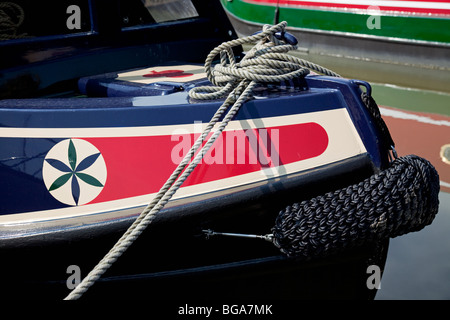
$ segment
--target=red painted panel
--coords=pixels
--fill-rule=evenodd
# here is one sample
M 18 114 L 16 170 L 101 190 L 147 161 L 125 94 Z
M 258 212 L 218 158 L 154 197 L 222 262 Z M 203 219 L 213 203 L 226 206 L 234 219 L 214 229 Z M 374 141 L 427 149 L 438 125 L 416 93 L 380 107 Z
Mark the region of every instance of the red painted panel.
M 327 133 L 323 127 L 316 123 L 299 124 L 257 129 L 229 131 L 223 132 L 221 136 L 212 146 L 200 163 L 182 186 L 192 185 L 227 178 L 258 171 L 265 168 L 283 165 L 316 157 L 325 151 L 329 142 Z M 158 192 L 161 187 L 181 160 L 183 153 L 188 151 L 198 134 L 186 134 L 172 135 L 132 137 L 117 137 L 83 138 L 97 147 L 103 156 L 107 167 L 108 177 L 104 188 L 101 193 L 92 203 L 108 201 Z

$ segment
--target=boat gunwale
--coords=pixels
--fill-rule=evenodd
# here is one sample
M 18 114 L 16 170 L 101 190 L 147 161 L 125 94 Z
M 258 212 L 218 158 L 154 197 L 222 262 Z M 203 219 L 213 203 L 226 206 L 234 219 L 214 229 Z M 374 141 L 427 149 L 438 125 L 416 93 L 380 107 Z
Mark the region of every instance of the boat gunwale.
M 319 186 L 317 181 L 327 182 L 330 178 L 342 177 L 350 172 L 363 172 L 368 176 L 378 170 L 373 163 L 368 153 L 365 152 L 342 160 L 305 170 L 250 183 L 243 185 L 224 188 L 216 191 L 175 199 L 169 202 L 165 209 L 157 216 L 153 225 L 172 223 L 177 220 L 181 221 L 197 216 L 204 216 L 206 212 L 211 212 L 214 216 L 218 203 L 220 208 L 226 208 L 246 203 L 248 199 L 264 199 L 269 195 L 273 196 L 281 192 L 298 189 L 304 190 L 306 195 L 309 191 L 308 185 L 315 185 L 321 189 L 328 189 L 327 187 Z M 7 223 L 0 225 L 1 234 L 0 241 L 0 248 L 4 249 L 34 245 L 54 244 L 100 237 L 115 231 L 124 229 L 133 222 L 145 206 L 138 206 L 133 208 L 125 208 L 112 211 L 92 213 L 93 214 L 50 220 L 21 222 L 12 224 Z M 345 185 L 343 181 L 337 183 Z

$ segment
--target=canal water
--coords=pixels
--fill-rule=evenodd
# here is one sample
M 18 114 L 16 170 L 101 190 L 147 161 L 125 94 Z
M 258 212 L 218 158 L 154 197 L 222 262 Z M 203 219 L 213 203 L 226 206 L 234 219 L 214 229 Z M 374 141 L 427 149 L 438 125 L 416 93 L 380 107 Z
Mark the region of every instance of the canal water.
M 387 123 L 393 136 L 399 155 L 413 153 L 428 159 L 435 167 L 440 175 L 441 185 L 439 212 L 432 224 L 419 231 L 391 239 L 381 286 L 376 295 L 375 300 L 397 300 L 424 299 L 445 300 L 450 299 L 450 171 L 450 164 L 446 164 L 442 159 L 440 152 L 442 145 L 450 144 L 450 94 L 446 93 L 405 88 L 383 84 L 373 84 L 373 95 L 380 107 L 383 117 Z M 391 107 L 399 114 L 389 113 Z M 391 114 L 397 116 L 404 119 L 394 119 Z M 384 106 L 388 107 L 387 111 L 383 112 Z
M 450 300 L 450 194 L 442 191 L 439 198 L 440 202 L 440 209 L 435 219 L 432 224 L 417 232 L 407 234 L 390 240 L 390 244 L 384 272 L 381 282 L 381 287 L 378 291 L 375 297 L 376 300 L 410 300 L 414 299 L 421 300 L 431 299 L 436 300 Z

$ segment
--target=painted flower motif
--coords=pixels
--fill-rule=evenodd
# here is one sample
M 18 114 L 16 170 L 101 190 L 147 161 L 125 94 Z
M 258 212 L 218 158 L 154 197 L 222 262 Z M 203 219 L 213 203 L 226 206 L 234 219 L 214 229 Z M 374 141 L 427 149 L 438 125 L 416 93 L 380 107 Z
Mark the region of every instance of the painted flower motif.
M 91 167 L 98 160 L 102 153 L 97 152 L 78 160 L 79 155 L 77 154 L 77 150 L 72 139 L 70 139 L 67 152 L 67 158 L 69 165 L 60 160 L 53 158 L 46 158 L 45 161 L 52 167 L 62 173 L 51 184 L 48 188 L 49 192 L 55 191 L 70 182 L 71 195 L 76 206 L 79 205 L 80 193 L 81 193 L 80 186 L 80 180 L 89 185 L 95 187 L 103 188 L 104 184 L 90 174 L 83 172 Z

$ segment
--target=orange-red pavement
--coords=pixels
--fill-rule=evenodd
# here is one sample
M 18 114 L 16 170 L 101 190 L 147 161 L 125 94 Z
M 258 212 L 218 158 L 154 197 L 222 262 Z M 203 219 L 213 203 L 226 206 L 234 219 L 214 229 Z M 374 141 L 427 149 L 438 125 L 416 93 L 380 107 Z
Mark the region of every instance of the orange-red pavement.
M 444 145 L 450 144 L 450 117 L 442 115 L 414 112 L 380 106 L 381 113 L 390 131 L 396 146 L 396 149 L 399 156 L 403 156 L 409 154 L 415 154 L 424 158 L 430 161 L 438 171 L 441 183 L 441 191 L 450 192 L 450 164 L 444 162 L 441 156 L 441 150 Z

